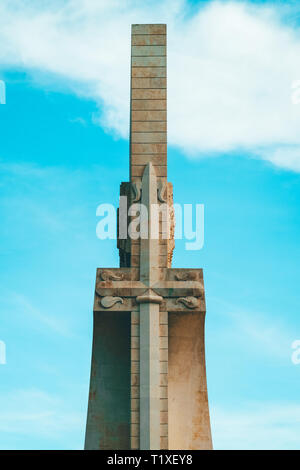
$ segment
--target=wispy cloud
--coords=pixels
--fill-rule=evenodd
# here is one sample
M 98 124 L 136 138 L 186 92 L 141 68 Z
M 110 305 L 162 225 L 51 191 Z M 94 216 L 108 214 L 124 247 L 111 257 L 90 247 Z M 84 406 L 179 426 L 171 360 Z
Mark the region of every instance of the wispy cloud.
M 4 67 L 22 67 L 32 71 L 39 82 L 39 73 L 49 74 L 52 84 L 64 82 L 65 87 L 81 96 L 94 98 L 99 106 L 99 122 L 104 128 L 126 138 L 128 131 L 130 24 L 146 22 L 168 22 L 168 50 L 169 142 L 196 157 L 240 149 L 246 150 L 255 157 L 266 159 L 279 167 L 299 171 L 300 139 L 299 129 L 300 105 L 292 105 L 291 84 L 300 77 L 300 37 L 298 28 L 282 22 L 280 16 L 282 7 L 277 7 L 272 3 L 263 6 L 245 2 L 205 2 L 191 13 L 185 0 L 152 2 L 119 1 L 67 0 L 63 2 L 26 2 L 3 0 L 0 7 L 0 64 Z M 287 146 L 293 146 L 292 152 Z
M 259 403 L 239 404 L 233 408 L 224 409 L 223 407 L 215 406 L 211 407 L 212 424 L 215 447 L 219 449 L 270 449 L 274 450 L 279 449 L 300 449 L 300 407 L 299 403 L 283 403 L 261 402 Z
M 65 318 L 59 317 L 57 315 L 48 313 L 40 309 L 33 305 L 31 301 L 25 296 L 17 292 L 13 292 L 9 299 L 7 303 L 12 305 L 12 306 L 16 316 L 19 312 L 21 318 L 26 322 L 31 321 L 36 325 L 41 325 L 51 332 L 54 333 L 69 337 L 72 336 L 72 331 Z
M 0 159 L 0 172 L 1 178 L 0 191 L 2 187 L 1 203 L 2 217 L 6 219 L 5 231 L 8 225 L 11 231 L 16 232 L 18 219 L 26 218 L 27 225 L 38 227 L 38 230 L 53 234 L 62 233 L 71 228 L 76 233 L 80 232 L 82 222 L 86 216 L 86 210 L 83 200 L 74 204 L 73 192 L 79 193 L 80 189 L 97 178 L 97 173 L 91 169 L 85 170 L 51 166 L 41 166 L 29 163 L 8 162 Z M 10 225 L 14 223 L 15 229 Z
M 216 311 L 222 312 L 222 316 L 221 321 L 214 325 L 214 334 L 211 340 L 217 343 L 221 343 L 225 337 L 228 345 L 236 345 L 237 352 L 243 350 L 251 354 L 260 356 L 261 360 L 268 358 L 277 362 L 282 361 L 286 364 L 291 364 L 291 344 L 295 337 L 295 329 L 291 327 L 288 318 L 279 318 L 268 312 L 262 311 L 253 311 L 248 309 L 243 305 L 234 305 L 223 300 L 211 297 L 210 300 L 216 304 Z
M 263 149 L 259 152 L 259 156 L 260 156 L 264 159 L 269 161 L 275 165 L 282 168 L 287 169 L 291 168 L 300 173 L 300 145 L 282 145 L 277 148 Z M 300 120 L 300 113 L 299 118 Z
M 289 360 L 291 352 L 290 345 L 295 333 L 288 328 L 285 324 L 265 314 L 246 311 L 243 308 L 230 313 L 230 317 L 234 325 L 234 330 L 239 338 L 239 342 L 246 344 L 248 348 L 255 350 L 260 354 L 264 353 L 265 356 L 273 357 L 275 359 L 284 359 Z
M 63 399 L 39 389 L 18 389 L 10 392 L 9 395 L 1 392 L 0 399 L 0 432 L 7 433 L 19 434 L 31 437 L 35 435 L 52 439 L 58 440 L 67 433 L 72 433 L 81 429 L 84 430 L 85 420 L 84 414 L 72 409 Z

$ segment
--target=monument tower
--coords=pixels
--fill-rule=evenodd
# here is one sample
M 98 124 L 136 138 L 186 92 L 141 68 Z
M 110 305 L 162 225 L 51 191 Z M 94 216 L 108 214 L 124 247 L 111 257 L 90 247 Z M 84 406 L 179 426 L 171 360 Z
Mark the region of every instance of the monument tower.
M 131 50 L 130 162 L 130 183 L 121 183 L 118 231 L 118 245 L 120 257 L 120 268 L 97 268 L 94 307 L 94 329 L 90 388 L 85 449 L 212 449 L 206 380 L 204 338 L 205 302 L 202 269 L 177 269 L 171 267 L 174 244 L 174 218 L 172 186 L 167 180 L 167 145 L 166 24 L 140 24 L 132 25 Z M 132 210 L 142 206 L 147 208 L 146 224 L 140 238 L 128 236 L 128 228 L 138 213 Z

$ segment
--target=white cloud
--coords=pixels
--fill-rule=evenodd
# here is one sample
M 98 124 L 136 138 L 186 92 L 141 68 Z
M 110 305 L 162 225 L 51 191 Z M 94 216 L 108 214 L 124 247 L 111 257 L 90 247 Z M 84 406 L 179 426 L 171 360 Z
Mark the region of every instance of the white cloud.
M 299 438 L 300 430 L 300 406 L 296 403 L 254 403 L 240 406 L 234 409 L 224 409 L 217 406 L 211 406 L 212 427 L 214 446 L 218 449 L 247 449 L 251 450 L 262 449 L 285 449 L 283 450 L 295 449 L 300 450 Z
M 285 146 L 281 146 L 277 148 L 273 149 L 264 149 L 258 154 L 263 158 L 271 162 L 275 165 L 282 168 L 289 169 L 291 168 L 295 171 L 300 172 L 300 146 L 296 145 L 292 146 L 287 145 Z
M 195 157 L 234 150 L 243 150 L 267 160 L 280 167 L 300 171 L 300 105 L 292 104 L 292 83 L 300 79 L 300 31 L 282 23 L 274 6 L 265 7 L 245 3 L 223 2 L 208 2 L 190 16 L 186 1 L 142 2 L 114 0 L 67 0 L 63 2 L 24 2 L 4 0 L 0 7 L 0 64 L 7 67 L 21 66 L 32 71 L 52 74 L 53 83 L 59 79 L 74 92 L 82 96 L 95 98 L 99 106 L 100 115 L 98 120 L 103 127 L 123 137 L 128 133 L 130 24 L 140 22 L 168 22 L 168 77 L 169 143 L 178 146 Z
M 65 402 L 60 398 L 38 389 L 20 389 L 11 391 L 8 394 L 2 393 L 0 397 L 0 433 L 10 433 L 58 439 L 65 436 L 66 433 L 72 433 L 76 430 L 84 429 L 85 423 L 85 416 L 76 410 L 74 410 Z
M 214 331 L 212 339 L 216 344 L 221 344 L 225 336 L 227 345 L 234 345 L 236 350 L 244 350 L 253 355 L 258 355 L 265 360 L 272 358 L 278 364 L 292 365 L 291 358 L 292 353 L 291 344 L 295 337 L 295 332 L 284 318 L 280 318 L 272 313 L 264 311 L 250 311 L 244 306 L 237 306 L 215 297 L 213 299 L 216 304 L 214 308 L 214 315 L 218 315 L 222 312 L 220 321 L 217 321 L 218 326 L 213 325 Z

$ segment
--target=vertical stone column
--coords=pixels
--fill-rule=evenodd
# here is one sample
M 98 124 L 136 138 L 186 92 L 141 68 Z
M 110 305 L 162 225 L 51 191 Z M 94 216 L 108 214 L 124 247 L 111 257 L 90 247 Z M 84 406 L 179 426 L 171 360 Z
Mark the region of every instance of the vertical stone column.
M 154 168 L 159 188 L 163 188 L 167 181 L 167 85 L 166 62 L 166 25 L 161 24 L 132 25 L 131 64 L 131 95 L 130 118 L 130 180 L 137 188 L 141 187 L 142 178 L 146 165 L 151 162 Z M 139 337 L 140 349 L 132 348 L 131 357 L 136 357 L 139 351 L 139 366 L 132 359 L 132 383 L 138 380 L 139 392 L 134 384 L 131 390 L 132 401 L 132 431 L 131 444 L 133 449 L 139 447 L 153 449 L 168 448 L 167 421 L 167 315 L 159 313 L 159 305 L 147 304 L 140 304 L 140 326 L 138 330 L 132 322 L 132 332 L 139 336 L 142 328 L 143 338 Z M 139 276 L 147 282 L 147 276 L 159 279 L 159 275 L 168 264 L 168 241 L 164 238 L 154 245 L 150 243 L 148 249 L 141 240 L 132 241 L 131 248 L 131 267 L 139 269 L 142 261 L 143 266 Z M 136 423 L 139 423 L 141 434 L 145 428 L 141 424 L 141 407 L 144 411 L 142 420 L 146 420 L 147 410 L 150 405 L 153 413 L 148 415 L 150 427 L 158 429 L 148 435 L 138 435 Z M 155 269 L 149 269 L 149 254 L 157 260 Z M 153 398 L 151 404 L 145 388 L 148 380 Z M 138 337 L 134 336 L 131 341 L 135 345 Z M 162 239 L 162 226 L 160 226 L 160 236 Z M 159 202 L 155 193 L 155 203 Z M 143 396 L 136 396 L 143 391 Z
M 143 295 L 137 297 L 140 307 L 140 445 L 141 449 L 160 449 L 160 344 L 159 340 L 160 336 L 160 303 L 164 300 L 151 289 L 151 285 L 159 280 L 159 244 L 158 233 L 153 233 L 153 229 L 157 223 L 157 214 L 154 208 L 157 204 L 157 195 L 158 189 L 155 168 L 150 161 L 145 168 L 142 179 L 142 193 L 141 200 L 148 213 L 146 219 L 142 219 L 141 225 L 147 229 L 146 238 L 141 238 L 140 245 L 140 279 L 149 289 L 145 291 Z
M 140 306 L 140 332 L 141 336 L 140 347 L 140 448 L 143 449 L 155 450 L 160 449 L 160 355 L 159 332 L 159 304 L 153 303 L 142 303 Z
M 168 382 L 168 312 L 160 312 L 160 329 L 159 333 L 160 347 L 160 449 L 168 449 Z
M 131 68 L 131 118 L 130 141 L 131 152 L 130 165 L 130 175 L 131 181 L 137 181 L 141 178 L 145 165 L 151 161 L 155 167 L 157 178 L 167 178 L 167 121 L 166 58 L 166 25 L 160 24 L 132 25 Z
M 141 179 L 146 165 L 151 162 L 155 168 L 155 173 L 161 185 L 167 182 L 167 102 L 166 31 L 166 24 L 136 24 L 132 26 L 131 47 L 131 91 L 130 114 L 130 181 L 140 187 Z M 140 263 L 139 254 L 139 241 L 132 241 L 131 267 L 139 267 Z
M 131 313 L 131 432 L 131 449 L 139 449 L 140 447 L 139 425 L 140 421 L 140 391 L 139 387 L 140 367 L 140 349 L 139 340 L 140 318 L 140 314 L 137 310 Z

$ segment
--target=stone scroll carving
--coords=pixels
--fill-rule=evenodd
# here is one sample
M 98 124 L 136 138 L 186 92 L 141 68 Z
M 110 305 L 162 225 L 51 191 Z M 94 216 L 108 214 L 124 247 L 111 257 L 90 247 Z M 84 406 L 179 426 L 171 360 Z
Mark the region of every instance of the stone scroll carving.
M 120 303 L 123 304 L 124 302 L 124 300 L 120 297 L 109 296 L 105 296 L 100 299 L 99 302 L 104 308 L 109 308 L 113 307 L 116 303 Z
M 175 274 L 175 279 L 179 281 L 183 281 L 194 280 L 196 279 L 196 273 L 190 272 L 180 272 Z
M 118 274 L 108 270 L 104 270 L 106 271 L 101 271 L 100 275 L 100 279 L 104 281 L 111 281 L 109 280 L 115 281 L 119 281 L 124 280 L 124 276 L 125 277 L 123 273 L 120 273 Z
M 132 191 L 134 196 L 132 200 L 133 203 L 139 202 L 141 199 L 141 182 L 133 182 L 131 185 Z
M 167 197 L 166 192 L 167 186 L 166 182 L 163 182 L 159 181 L 158 183 L 157 196 L 159 201 L 163 203 L 167 203 Z
M 190 309 L 194 309 L 198 307 L 199 305 L 199 301 L 197 298 L 190 296 L 186 297 L 181 297 L 177 299 L 176 300 L 176 304 L 181 303 Z

